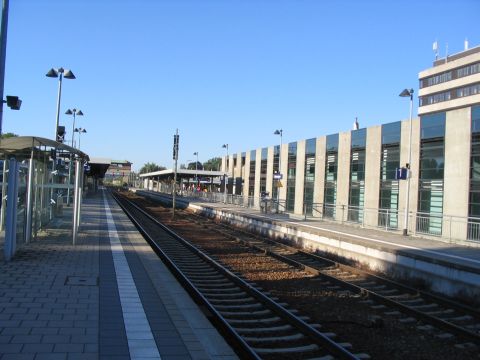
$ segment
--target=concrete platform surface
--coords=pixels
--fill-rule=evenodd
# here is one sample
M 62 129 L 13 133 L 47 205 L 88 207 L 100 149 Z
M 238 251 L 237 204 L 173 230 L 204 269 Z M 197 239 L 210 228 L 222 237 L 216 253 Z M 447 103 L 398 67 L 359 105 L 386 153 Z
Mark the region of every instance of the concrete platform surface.
M 123 212 L 106 192 L 100 192 L 84 199 L 79 237 L 77 245 L 72 245 L 70 228 L 71 222 L 69 208 L 65 209 L 63 222 L 58 220 L 38 239 L 21 247 L 11 262 L 0 261 L 0 359 L 119 359 L 215 359 L 228 360 L 238 358 L 147 244 Z

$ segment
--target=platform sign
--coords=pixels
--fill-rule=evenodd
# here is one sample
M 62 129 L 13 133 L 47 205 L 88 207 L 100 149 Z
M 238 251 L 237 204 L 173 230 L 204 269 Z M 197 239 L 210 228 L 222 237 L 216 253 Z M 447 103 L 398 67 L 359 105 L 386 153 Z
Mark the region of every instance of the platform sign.
M 396 168 L 395 177 L 396 180 L 406 180 L 408 177 L 408 170 L 409 169 L 401 167 L 403 168 Z

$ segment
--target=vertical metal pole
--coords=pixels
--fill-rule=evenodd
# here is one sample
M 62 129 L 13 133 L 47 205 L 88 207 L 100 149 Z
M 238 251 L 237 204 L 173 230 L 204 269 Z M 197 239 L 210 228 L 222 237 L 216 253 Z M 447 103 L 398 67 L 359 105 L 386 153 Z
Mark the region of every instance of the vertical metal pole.
M 25 239 L 25 243 L 29 243 L 31 239 L 32 229 L 32 217 L 33 203 L 32 199 L 33 191 L 34 157 L 33 147 L 31 153 L 31 157 L 29 161 L 28 179 L 26 191 L 27 195 L 26 212 Z
M 409 204 L 410 192 L 411 166 L 412 141 L 412 122 L 413 100 L 413 90 L 411 90 L 410 99 L 410 113 L 409 120 L 410 118 L 409 131 L 409 151 L 408 162 L 409 166 L 407 174 L 407 188 L 406 195 L 405 214 L 403 234 L 404 236 L 408 236 L 408 230 Z
M 59 83 L 58 88 L 57 107 L 56 119 L 55 134 L 54 141 L 58 141 L 58 131 L 60 111 L 61 95 L 62 84 L 63 72 L 60 72 L 59 70 Z
M 281 129 L 280 132 L 280 139 L 279 158 L 279 174 L 283 173 L 282 172 L 281 167 L 281 159 L 283 136 L 283 129 Z M 279 213 L 280 207 L 280 190 L 281 188 L 277 186 L 277 211 L 275 212 Z M 278 186 L 278 182 L 281 182 L 278 179 L 277 184 Z
M 175 162 L 174 169 L 174 177 L 172 195 L 172 218 L 176 217 L 175 216 L 176 200 L 176 192 L 175 190 L 177 178 L 177 171 L 178 159 L 179 139 L 178 142 L 173 146 L 177 148 L 174 151 L 174 158 Z M 177 140 L 178 138 L 178 129 L 176 129 L 176 134 Z
M 8 16 L 9 0 L 3 0 L 3 4 L 1 21 L 0 34 L 0 101 L 0 135 L 2 134 L 3 108 L 4 88 L 5 68 L 6 52 L 7 36 L 8 20 Z
M 79 191 L 78 191 L 80 184 L 80 161 L 76 159 L 75 164 L 75 180 L 74 195 L 73 214 L 72 237 L 72 244 L 75 245 L 76 243 L 78 228 L 78 224 L 79 220 L 78 213 L 79 205 L 78 207 L 79 197 Z
M 5 237 L 4 248 L 4 256 L 6 261 L 9 261 L 13 256 L 15 252 L 16 244 L 16 233 L 17 211 L 17 205 L 18 189 L 17 185 L 18 177 L 17 164 L 16 160 L 13 156 L 9 161 L 8 190 L 7 198 L 6 221 Z
M 70 188 L 71 182 L 72 162 L 72 155 L 74 154 L 70 154 L 69 168 L 68 175 L 68 181 L 67 196 L 67 200 L 66 205 L 69 206 L 70 204 Z M 76 109 L 73 109 L 73 116 L 72 135 L 72 149 L 74 146 L 74 133 L 75 123 Z
M 4 228 L 5 224 L 5 217 L 6 197 L 7 182 L 6 177 L 7 173 L 8 163 L 7 157 L 6 156 L 3 163 L 3 167 L 2 186 L 1 197 L 0 220 L 0 230 L 1 232 Z
M 226 145 L 226 155 L 225 166 L 224 185 L 224 203 L 227 204 L 227 187 L 228 177 L 229 157 L 228 148 L 228 144 L 224 144 Z
M 81 223 L 81 213 L 82 215 L 81 207 L 83 200 L 84 177 L 84 167 L 82 162 L 80 160 L 80 181 L 79 192 L 78 211 L 78 217 L 77 230 L 78 230 Z

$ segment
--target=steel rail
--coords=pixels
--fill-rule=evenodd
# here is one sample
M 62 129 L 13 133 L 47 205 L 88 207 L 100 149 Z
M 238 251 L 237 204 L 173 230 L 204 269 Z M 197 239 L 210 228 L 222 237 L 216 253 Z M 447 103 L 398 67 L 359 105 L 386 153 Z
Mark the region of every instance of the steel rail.
M 224 275 L 246 291 L 260 302 L 283 318 L 294 327 L 298 329 L 310 338 L 318 345 L 325 349 L 333 355 L 341 359 L 354 359 L 358 360 L 359 358 L 331 339 L 289 311 L 284 307 L 268 297 L 247 282 L 240 278 L 215 260 L 206 254 L 169 228 L 160 222 L 150 214 L 129 200 L 122 198 L 121 201 L 125 201 L 171 236 L 182 242 L 183 245 L 213 266 Z M 119 201 L 118 196 L 113 196 L 117 201 L 144 236 L 148 237 L 147 241 L 153 246 L 155 251 L 159 253 L 162 259 L 167 259 L 176 273 L 179 272 L 182 279 L 182 284 L 192 288 L 196 299 L 200 300 L 203 305 L 207 306 L 214 315 L 226 323 L 225 328 L 235 334 L 235 338 L 240 338 L 242 346 L 247 347 L 251 352 L 255 352 L 228 323 L 226 319 L 222 316 L 181 272 L 181 271 L 158 246 L 133 216 Z

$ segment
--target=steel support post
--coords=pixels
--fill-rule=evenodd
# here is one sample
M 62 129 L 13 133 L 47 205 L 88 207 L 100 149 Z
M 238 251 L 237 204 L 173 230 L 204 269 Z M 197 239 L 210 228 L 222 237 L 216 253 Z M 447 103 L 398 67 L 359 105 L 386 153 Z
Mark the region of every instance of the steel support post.
M 72 244 L 75 245 L 77 237 L 79 220 L 79 213 L 78 215 L 79 206 L 78 204 L 80 200 L 79 198 L 80 178 L 81 174 L 80 173 L 80 168 L 81 164 L 79 160 L 75 160 L 75 182 L 74 193 L 73 214 L 72 237 Z
M 31 156 L 29 163 L 28 177 L 27 184 L 26 193 L 27 197 L 26 210 L 25 236 L 25 242 L 28 243 L 31 241 L 32 229 L 32 221 L 33 199 L 33 192 L 34 160 L 34 156 L 33 149 L 32 147 Z
M 18 164 L 15 158 L 13 156 L 9 161 L 8 191 L 7 198 L 6 221 L 4 252 L 5 260 L 8 261 L 12 258 L 16 250 L 16 236 L 17 214 L 18 185 Z

